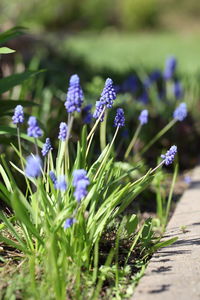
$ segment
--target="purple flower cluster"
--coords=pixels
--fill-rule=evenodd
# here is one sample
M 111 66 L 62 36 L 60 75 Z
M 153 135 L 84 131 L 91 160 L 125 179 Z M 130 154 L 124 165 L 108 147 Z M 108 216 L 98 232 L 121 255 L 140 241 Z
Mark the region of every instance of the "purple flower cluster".
M 172 147 L 167 151 L 165 155 L 161 155 L 161 158 L 165 159 L 164 160 L 165 165 L 169 165 L 173 163 L 175 156 L 177 152 L 177 146 L 173 145 L 174 146 L 170 146 Z
M 114 126 L 117 127 L 121 127 L 125 126 L 125 121 L 124 110 L 122 108 L 118 108 L 117 111 L 114 121 Z
M 30 116 L 28 122 L 29 128 L 28 126 L 27 132 L 28 136 L 32 137 L 37 138 L 41 136 L 42 136 L 42 131 L 38 125 L 37 119 L 33 116 Z
M 52 170 L 51 172 L 50 170 L 49 175 L 53 183 L 55 184 L 57 179 L 55 174 Z
M 67 137 L 68 127 L 66 123 L 65 122 L 61 122 L 60 125 L 59 129 L 60 129 L 59 133 L 58 138 L 59 139 L 62 141 L 65 141 Z
M 51 172 L 50 170 L 49 175 L 54 185 L 55 189 L 62 191 L 66 191 L 67 190 L 67 186 L 66 179 L 64 175 L 60 175 L 57 179 L 55 174 L 52 170 Z
M 24 116 L 23 107 L 21 105 L 17 105 L 14 111 L 14 114 L 12 118 L 14 124 L 22 124 L 24 121 Z
M 75 222 L 76 224 L 76 219 L 74 218 L 70 218 L 66 219 L 66 220 L 64 224 L 64 229 L 70 228 Z
M 79 112 L 81 111 L 81 106 L 83 102 L 83 93 L 82 89 L 80 85 L 80 81 L 79 76 L 75 74 L 76 75 L 72 75 L 70 79 L 69 86 L 66 99 L 65 106 L 68 113 L 72 113 L 76 111 Z
M 78 169 L 80 170 L 75 170 L 73 173 L 73 185 L 75 188 L 74 196 L 79 203 L 84 197 L 86 197 L 87 193 L 87 187 L 89 184 L 90 183 L 88 178 L 87 176 L 87 172 L 83 169 Z
M 42 164 L 41 160 L 39 156 L 35 156 L 31 155 L 27 157 L 26 164 L 25 172 L 26 176 L 33 178 L 36 178 L 40 176 L 42 171 Z
M 94 118 L 97 119 L 99 118 L 104 108 L 104 107 L 111 108 L 112 108 L 113 103 L 116 98 L 116 94 L 112 79 L 108 78 L 107 77 L 104 88 L 101 94 L 100 100 L 96 102 L 96 109 L 93 115 Z M 103 114 L 100 120 L 102 122 L 104 119 L 104 114 Z
M 66 179 L 64 175 L 60 175 L 57 179 L 54 185 L 56 187 L 54 188 L 61 191 L 65 191 L 67 190 L 67 186 Z
M 168 80 L 172 78 L 174 74 L 176 68 L 177 62 L 175 57 L 171 56 L 172 57 L 169 57 L 166 61 L 165 69 L 163 75 L 164 79 Z
M 173 88 L 173 92 L 176 99 L 181 99 L 183 96 L 183 88 L 180 82 L 179 81 L 175 81 L 177 82 L 174 82 Z
M 174 119 L 179 120 L 177 121 L 182 121 L 186 118 L 187 114 L 187 107 L 186 103 L 181 103 L 175 110 L 173 114 Z
M 148 110 L 144 109 L 146 110 L 142 110 L 140 114 L 138 119 L 139 119 L 141 125 L 143 125 L 147 123 L 148 121 Z
M 107 77 L 104 88 L 101 94 L 100 100 L 102 104 L 106 105 L 107 108 L 112 108 L 114 100 L 116 99 L 116 95 L 115 88 L 114 88 L 112 79 L 108 78 Z
M 48 151 L 51 151 L 53 149 L 51 145 L 50 139 L 48 138 L 46 138 L 46 142 L 45 142 L 41 151 L 42 155 L 45 156 L 50 152 Z
M 104 119 L 104 112 L 103 114 L 102 114 L 104 108 L 104 105 L 100 102 L 102 101 L 96 101 L 96 108 L 94 112 L 93 117 L 96 119 L 98 119 L 102 113 L 100 120 L 102 123 Z

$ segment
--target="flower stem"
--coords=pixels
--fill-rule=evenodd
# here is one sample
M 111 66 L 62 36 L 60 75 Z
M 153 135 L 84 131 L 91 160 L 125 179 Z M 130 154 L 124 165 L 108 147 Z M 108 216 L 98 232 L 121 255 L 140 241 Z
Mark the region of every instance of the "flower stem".
M 22 150 L 20 136 L 20 129 L 18 125 L 17 128 L 17 134 L 18 144 L 20 155 L 20 159 L 23 172 L 24 170 L 24 165 L 22 157 Z
M 34 138 L 35 142 L 35 145 L 36 155 L 39 156 L 39 153 L 37 140 L 38 139 Z
M 87 140 L 88 142 L 91 136 L 92 136 L 96 129 L 105 111 L 106 108 L 105 105 L 99 117 L 96 121 L 89 134 L 88 135 Z
M 142 126 L 143 125 L 139 124 L 131 141 L 125 153 L 125 160 L 129 155 L 130 151 L 133 149 L 139 134 L 142 127 Z
M 107 111 L 105 113 L 104 122 L 101 123 L 100 128 L 100 141 L 101 151 L 103 151 L 103 150 L 106 146 L 106 131 L 107 117 L 108 115 Z
M 118 132 L 119 130 L 119 125 L 116 129 L 115 133 L 108 149 L 106 154 L 105 154 L 104 158 L 101 163 L 97 172 L 94 178 L 94 182 L 98 176 L 100 171 L 108 156 L 115 140 Z

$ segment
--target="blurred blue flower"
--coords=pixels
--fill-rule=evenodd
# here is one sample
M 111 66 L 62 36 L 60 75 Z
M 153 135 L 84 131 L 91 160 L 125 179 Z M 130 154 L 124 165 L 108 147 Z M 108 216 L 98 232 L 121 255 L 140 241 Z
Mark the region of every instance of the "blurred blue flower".
M 183 88 L 180 82 L 179 81 L 175 81 L 173 87 L 173 92 L 176 99 L 181 99 L 183 96 Z
M 114 126 L 117 127 L 121 127 L 125 126 L 125 121 L 124 110 L 122 108 L 118 108 L 117 111 L 114 121 Z
M 26 176 L 33 178 L 36 178 L 41 175 L 42 171 L 42 162 L 39 156 L 35 156 L 31 155 L 27 157 L 26 162 L 25 172 Z
M 24 116 L 23 107 L 21 105 L 17 105 L 15 108 L 13 117 L 12 118 L 13 123 L 16 124 L 20 124 L 24 122 Z
M 142 110 L 138 118 L 140 122 L 141 125 L 143 125 L 147 123 L 148 121 L 148 110 L 144 109 L 146 110 Z
M 170 56 L 172 57 L 167 58 L 165 66 L 165 70 L 164 71 L 163 76 L 165 80 L 168 80 L 172 78 L 175 72 L 176 67 L 177 63 L 177 61 L 175 57 L 174 56 Z
M 187 175 L 185 175 L 184 178 L 185 183 L 190 184 L 192 180 L 191 176 Z
M 51 145 L 50 138 L 46 138 L 46 140 L 44 144 L 43 143 L 43 147 L 41 151 L 41 152 L 43 156 L 46 156 L 49 152 L 50 151 L 53 149 Z
M 49 175 L 53 183 L 55 184 L 57 180 L 55 173 L 52 171 L 51 172 L 50 170 Z
M 61 191 L 65 191 L 67 190 L 67 186 L 66 179 L 64 175 L 62 175 L 58 176 L 58 177 L 54 183 L 55 190 L 56 189 Z
M 60 131 L 59 132 L 58 139 L 62 140 L 60 141 L 65 141 L 67 137 L 68 127 L 66 123 L 65 122 L 61 122 L 59 127 Z
M 165 159 L 164 160 L 165 165 L 168 165 L 173 163 L 175 156 L 177 152 L 177 146 L 173 145 L 174 146 L 170 146 L 172 147 L 167 151 L 165 155 L 161 155 L 161 158 Z
M 37 138 L 41 136 L 42 136 L 42 131 L 38 125 L 37 119 L 33 116 L 30 116 L 28 122 L 29 127 L 28 127 L 27 131 L 27 135 L 31 137 Z
M 139 86 L 139 82 L 138 78 L 134 75 L 131 75 L 123 82 L 122 87 L 123 88 L 121 88 L 123 92 L 128 92 L 133 93 L 137 91 Z
M 182 121 L 186 118 L 187 114 L 187 107 L 186 103 L 181 103 L 175 110 L 173 114 L 174 119 L 179 120 L 177 121 Z
M 82 111 L 83 111 L 84 117 L 83 121 L 86 125 L 87 124 L 91 123 L 92 119 L 92 114 L 91 112 L 92 104 L 88 104 L 90 105 L 85 106 Z
M 79 112 L 81 111 L 81 106 L 83 102 L 83 93 L 82 89 L 80 85 L 80 80 L 78 75 L 76 74 L 74 75 L 72 75 L 70 79 L 69 86 L 66 98 L 65 106 L 68 113 L 72 113 L 76 111 Z
M 67 187 L 66 179 L 65 175 L 61 175 L 57 177 L 59 178 L 56 178 L 56 176 L 54 172 L 52 171 L 50 171 L 49 174 L 50 177 L 52 182 L 53 182 L 55 190 L 56 189 L 62 191 L 66 191 Z
M 64 229 L 70 228 L 76 221 L 76 219 L 74 218 L 70 218 L 66 219 L 66 220 L 64 224 Z
M 73 186 L 75 187 L 81 179 L 82 181 L 83 179 L 88 181 L 88 185 L 89 183 L 89 179 L 88 179 L 86 170 L 82 169 L 77 169 L 79 170 L 74 170 L 73 173 Z
M 87 176 L 87 172 L 83 169 L 78 169 L 80 170 L 75 170 L 73 173 L 73 185 L 75 188 L 74 196 L 79 203 L 85 196 L 86 196 L 88 192 L 87 191 L 87 186 L 88 186 L 90 182 L 89 183 L 89 178 Z
M 74 196 L 79 203 L 84 197 L 86 197 L 87 193 L 88 193 L 87 191 L 87 187 L 89 184 L 87 180 L 84 179 L 79 181 L 78 182 L 75 189 Z
M 144 81 L 144 84 L 145 88 L 149 88 L 152 84 L 152 83 L 156 81 L 162 77 L 161 71 L 159 70 L 156 70 L 152 71 Z
M 140 96 L 139 95 L 138 100 L 144 104 L 147 104 L 149 101 L 149 96 L 146 90 L 144 90 Z

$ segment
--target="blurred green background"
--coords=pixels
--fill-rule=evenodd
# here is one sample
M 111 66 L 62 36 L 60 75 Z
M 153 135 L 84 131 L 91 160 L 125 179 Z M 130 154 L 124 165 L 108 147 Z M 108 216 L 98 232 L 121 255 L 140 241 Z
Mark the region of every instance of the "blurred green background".
M 20 25 L 27 27 L 31 34 L 39 35 L 40 39 L 45 40 L 57 51 L 75 61 L 82 60 L 90 70 L 100 74 L 106 69 L 110 72 L 115 72 L 124 74 L 130 71 L 130 68 L 137 68 L 138 65 L 143 65 L 148 68 L 154 68 L 163 66 L 165 58 L 169 55 L 175 55 L 179 61 L 179 70 L 182 72 L 196 73 L 200 68 L 200 60 L 198 57 L 200 50 L 200 41 L 199 37 L 200 27 L 200 2 L 196 0 L 98 0 L 30 0 L 26 1 L 20 0 L 1 0 L 0 5 L 0 9 L 1 13 L 0 18 L 1 29 L 7 29 L 13 26 Z

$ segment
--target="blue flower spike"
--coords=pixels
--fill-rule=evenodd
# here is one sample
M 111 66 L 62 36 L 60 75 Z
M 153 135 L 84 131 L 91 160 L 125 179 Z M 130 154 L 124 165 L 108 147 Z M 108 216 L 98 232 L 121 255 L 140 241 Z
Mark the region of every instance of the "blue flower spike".
M 175 156 L 177 152 L 177 146 L 173 145 L 166 153 L 165 155 L 161 155 L 161 159 L 162 157 L 164 160 L 164 164 L 167 166 L 173 163 L 173 162 L 175 158 Z

